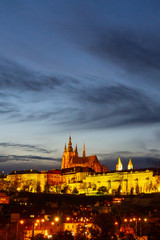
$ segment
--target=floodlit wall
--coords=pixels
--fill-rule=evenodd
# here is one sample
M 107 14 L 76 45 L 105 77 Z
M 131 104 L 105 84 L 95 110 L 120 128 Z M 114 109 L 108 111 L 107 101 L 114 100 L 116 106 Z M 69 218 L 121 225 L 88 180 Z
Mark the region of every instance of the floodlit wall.
M 97 191 L 100 187 L 105 186 L 108 194 L 113 194 L 117 193 L 122 194 L 130 194 L 149 193 L 156 192 L 160 191 L 160 175 L 156 175 L 153 170 L 151 170 L 145 169 L 147 170 L 127 171 L 118 171 L 107 173 L 90 175 L 85 177 L 87 178 L 82 182 L 86 183 L 87 188 Z

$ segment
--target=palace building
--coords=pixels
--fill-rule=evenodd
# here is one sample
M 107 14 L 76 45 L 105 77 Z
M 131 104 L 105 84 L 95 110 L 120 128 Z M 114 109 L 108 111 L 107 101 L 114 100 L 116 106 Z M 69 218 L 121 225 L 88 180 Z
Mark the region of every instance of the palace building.
M 87 194 L 90 195 L 102 194 L 101 190 L 99 189 L 103 189 L 103 194 L 111 195 L 120 194 L 126 195 L 130 194 L 151 193 L 155 193 L 160 192 L 160 168 L 152 168 L 134 169 L 133 164 L 130 157 L 128 164 L 127 169 L 123 169 L 123 165 L 121 160 L 119 156 L 115 171 L 108 171 L 107 168 L 100 163 L 96 155 L 86 156 L 85 144 L 83 147 L 83 152 L 81 157 L 79 156 L 77 146 L 77 144 L 73 151 L 71 137 L 70 135 L 69 138 L 68 147 L 65 146 L 63 155 L 62 159 L 61 170 L 56 169 L 45 171 L 30 170 L 14 171 L 5 177 L 1 175 L 0 182 L 0 190 L 24 191 L 35 192 L 60 193 L 67 189 L 67 193 Z

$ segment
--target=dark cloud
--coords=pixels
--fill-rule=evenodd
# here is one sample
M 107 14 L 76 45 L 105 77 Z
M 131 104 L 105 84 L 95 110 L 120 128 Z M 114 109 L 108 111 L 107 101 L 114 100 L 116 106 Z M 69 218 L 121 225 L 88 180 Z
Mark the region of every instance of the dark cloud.
M 61 161 L 61 159 L 57 159 L 49 157 L 45 157 L 32 155 L 0 155 L 0 162 L 3 163 L 1 162 L 19 161 L 26 162 L 38 160 L 39 161 Z
M 124 151 L 102 154 L 98 154 L 98 158 L 100 159 L 102 164 L 105 164 L 108 168 L 110 170 L 115 170 L 118 159 L 120 156 L 123 165 L 123 169 L 127 169 L 128 161 L 129 163 L 129 158 L 131 157 L 134 169 L 151 167 L 160 167 L 160 150 L 156 149 L 151 149 L 145 152 L 136 152 Z
M 146 75 L 150 72 L 155 73 L 159 75 L 160 65 L 160 45 L 159 47 L 160 36 L 155 36 L 152 38 L 146 34 L 134 31 L 135 30 L 120 30 L 108 28 L 104 29 L 100 27 L 96 32 L 97 34 L 94 39 L 92 44 L 89 45 L 88 48 L 89 51 L 102 59 L 109 60 L 113 61 L 113 63 L 122 67 L 133 74 L 141 73 Z
M 144 92 L 133 87 L 129 87 L 123 84 L 118 84 L 108 85 L 107 82 L 103 84 L 88 84 L 89 79 L 85 84 L 83 76 L 82 79 L 65 77 L 62 76 L 57 78 L 52 76 L 48 77 L 42 76 L 39 79 L 36 74 L 32 74 L 29 70 L 25 75 L 22 66 L 22 71 L 19 71 L 17 65 L 12 68 L 12 64 L 3 63 L 8 67 L 4 70 L 9 75 L 11 73 L 10 77 L 2 79 L 0 92 L 8 94 L 8 98 L 2 96 L 0 103 L 0 112 L 4 119 L 21 122 L 30 121 L 48 121 L 52 124 L 57 124 L 66 128 L 72 126 L 72 128 L 88 128 L 92 129 L 99 128 L 118 127 L 124 125 L 138 125 L 160 123 L 160 118 L 159 114 L 160 108 L 160 104 Z M 30 109 L 27 105 L 30 104 Z M 22 110 L 27 108 L 27 111 Z M 10 97 L 10 92 L 12 93 Z
M 22 144 L 18 144 L 7 142 L 1 142 L 0 145 L 0 147 L 10 148 L 14 149 L 12 148 L 22 149 L 26 151 L 33 152 L 46 153 L 50 154 L 48 153 L 53 153 L 57 152 L 56 148 L 55 150 L 49 150 L 45 148 L 43 148 L 37 145 Z
M 61 159 L 60 158 L 56 158 L 44 157 L 33 155 L 0 155 L 0 166 L 3 171 L 4 169 L 6 173 L 9 173 L 11 171 L 19 169 L 19 170 L 30 169 L 42 170 L 42 169 L 46 170 L 55 168 L 60 168 L 61 163 Z
M 84 89 L 80 95 L 81 101 L 84 101 L 84 105 L 87 104 L 90 106 L 90 110 L 89 114 L 84 108 L 84 114 L 78 114 L 83 117 L 79 119 L 79 123 L 84 123 L 88 122 L 91 127 L 104 128 L 113 126 L 130 125 L 147 124 L 160 122 L 160 118 L 159 113 L 160 109 L 160 105 L 148 96 L 143 92 L 136 89 L 127 87 L 123 85 L 117 85 L 113 86 L 109 86 Z M 99 125 L 97 124 L 99 120 Z
M 1 59 L 0 62 L 0 90 L 4 89 L 9 90 L 9 89 L 17 91 L 31 91 L 36 92 L 43 91 L 49 89 L 51 90 L 58 86 L 59 86 L 63 83 L 61 79 L 57 77 L 41 75 L 37 73 L 27 69 L 26 68 L 21 66 L 14 62 L 3 59 Z

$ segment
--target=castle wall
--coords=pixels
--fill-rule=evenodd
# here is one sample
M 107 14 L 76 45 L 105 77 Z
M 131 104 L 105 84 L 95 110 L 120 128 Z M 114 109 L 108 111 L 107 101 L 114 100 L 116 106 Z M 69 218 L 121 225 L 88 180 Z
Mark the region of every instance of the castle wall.
M 83 182 L 86 183 L 86 186 L 92 188 L 97 189 L 94 191 L 97 191 L 99 187 L 105 186 L 107 188 L 108 194 L 111 194 L 118 193 L 118 191 L 122 194 L 130 194 L 132 190 L 133 195 L 134 194 L 143 193 L 149 193 L 156 192 L 160 191 L 160 175 L 154 175 L 154 171 L 153 170 L 145 169 L 147 170 L 127 171 L 119 172 L 121 171 L 110 172 L 101 174 L 87 175 Z

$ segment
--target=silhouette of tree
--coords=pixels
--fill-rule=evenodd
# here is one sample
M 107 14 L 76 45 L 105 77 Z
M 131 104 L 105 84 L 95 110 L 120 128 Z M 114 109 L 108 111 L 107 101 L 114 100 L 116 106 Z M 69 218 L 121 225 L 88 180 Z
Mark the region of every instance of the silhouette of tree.
M 114 223 L 115 221 L 114 217 L 110 214 L 106 214 L 102 213 L 103 214 L 96 215 L 93 220 L 93 223 L 98 226 L 100 230 L 101 230 L 99 239 L 101 240 L 105 240 L 116 239 L 115 232 L 116 234 L 116 228 Z
M 78 191 L 76 187 L 75 187 L 72 192 L 74 194 L 78 194 Z
M 107 188 L 104 186 L 102 186 L 98 188 L 98 190 L 97 194 L 102 194 L 107 193 Z
M 44 191 L 45 193 L 49 193 L 50 187 L 50 186 L 48 182 L 46 182 Z
M 62 231 L 59 232 L 53 236 L 52 240 L 74 240 L 74 238 L 71 232 L 66 230 L 67 231 L 62 232 Z

